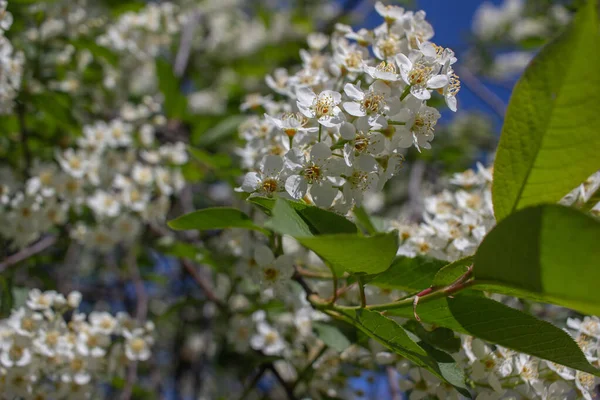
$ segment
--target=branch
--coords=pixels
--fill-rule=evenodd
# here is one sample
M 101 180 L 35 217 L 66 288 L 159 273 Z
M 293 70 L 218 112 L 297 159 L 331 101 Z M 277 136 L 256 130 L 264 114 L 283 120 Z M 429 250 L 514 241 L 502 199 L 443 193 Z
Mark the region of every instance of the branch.
M 136 318 L 141 324 L 147 319 L 148 304 L 148 296 L 139 269 L 137 262 L 137 255 L 135 250 L 131 248 L 127 256 L 126 263 L 130 274 L 134 284 L 136 296 Z
M 291 386 L 291 390 L 293 391 L 297 386 L 299 384 L 306 378 L 316 362 L 318 361 L 321 356 L 325 353 L 327 349 L 327 345 L 323 345 L 317 353 L 312 359 L 299 374 L 296 380 Z
M 34 244 L 15 253 L 5 259 L 0 265 L 0 273 L 7 269 L 7 268 L 35 255 L 41 252 L 47 248 L 53 245 L 57 240 L 56 236 L 46 236 Z
M 261 365 L 259 370 L 250 383 L 243 392 L 239 400 L 245 400 L 259 381 L 260 381 L 260 379 L 266 371 L 267 367 L 266 365 Z
M 136 311 L 135 313 L 136 319 L 141 325 L 146 320 L 148 309 L 148 296 L 139 269 L 137 262 L 137 253 L 134 248 L 130 248 L 127 254 L 125 262 L 134 283 L 136 298 Z M 127 375 L 126 383 L 121 394 L 121 400 L 129 400 L 132 394 L 133 388 L 137 379 L 137 362 L 133 361 L 129 363 Z
M 402 400 L 402 393 L 398 383 L 397 372 L 391 365 L 386 368 L 387 377 L 390 391 L 391 400 Z
M 498 96 L 486 86 L 467 68 L 463 66 L 461 66 L 456 69 L 461 80 L 469 90 L 487 104 L 500 118 L 504 118 L 506 110 L 506 106 L 501 98 Z
M 196 12 L 192 14 L 182 30 L 179 47 L 175 60 L 173 70 L 176 77 L 181 78 L 184 74 L 187 68 L 191 51 L 192 43 L 195 31 L 200 19 L 200 14 Z
M 221 301 L 216 295 L 211 287 L 208 283 L 195 267 L 192 262 L 186 259 L 181 259 L 181 263 L 186 271 L 194 280 L 204 293 L 207 299 L 213 302 L 218 306 L 222 308 L 226 307 L 226 304 Z
M 284 389 L 289 400 L 297 400 L 296 396 L 294 395 L 292 387 L 284 380 L 275 368 L 273 364 L 271 363 L 267 365 L 267 367 L 274 375 L 277 380 Z

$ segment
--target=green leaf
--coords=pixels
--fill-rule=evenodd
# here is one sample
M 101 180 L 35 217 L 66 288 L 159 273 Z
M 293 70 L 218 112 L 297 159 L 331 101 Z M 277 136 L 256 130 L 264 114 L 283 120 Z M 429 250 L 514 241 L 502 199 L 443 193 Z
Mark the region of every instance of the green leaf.
M 413 258 L 411 257 L 400 256 L 396 257 L 389 268 L 378 275 L 371 277 L 366 277 L 365 281 L 370 284 L 387 289 L 396 289 L 408 292 L 415 292 L 423 290 L 431 286 L 435 276 L 448 262 L 432 258 L 419 255 Z
M 156 69 L 158 80 L 158 85 L 160 90 L 164 97 L 164 106 L 167 117 L 175 119 L 181 119 L 185 116 L 187 109 L 187 99 L 182 92 L 179 79 L 174 75 L 171 63 L 162 59 L 156 59 Z
M 196 211 L 186 214 L 168 222 L 168 226 L 175 230 L 210 230 L 232 228 L 242 228 L 254 230 L 269 234 L 267 230 L 254 224 L 248 215 L 239 210 L 232 208 L 223 207 L 221 208 L 208 208 Z
M 566 32 L 539 52 L 515 87 L 507 112 L 494 165 L 493 200 L 496 219 L 500 221 L 516 210 L 532 205 L 543 203 L 555 203 L 593 173 L 599 169 L 600 137 L 598 130 L 600 119 L 598 108 L 600 101 L 600 75 L 597 70 L 600 60 L 600 40 L 595 1 L 588 1 L 587 6 L 582 8 Z
M 308 237 L 295 237 L 301 244 L 313 251 L 328 263 L 339 276 L 344 272 L 374 274 L 386 270 L 392 262 L 398 248 L 398 236 L 396 231 L 389 233 L 382 233 L 367 237 L 350 234 L 337 234 Z
M 118 54 L 107 48 L 97 44 L 94 40 L 90 39 L 84 39 L 80 38 L 71 40 L 70 42 L 76 49 L 81 50 L 88 50 L 94 57 L 102 59 L 109 63 L 112 67 L 117 67 L 119 62 L 119 58 Z
M 198 145 L 203 146 L 209 146 L 230 138 L 235 135 L 240 124 L 242 124 L 248 117 L 244 115 L 233 115 L 224 119 L 208 130 L 194 131 L 194 136 L 199 138 L 198 141 Z
M 326 234 L 349 233 L 356 233 L 358 230 L 356 225 L 344 217 L 340 215 L 320 208 L 296 201 L 284 200 L 288 204 L 298 213 L 309 227 L 313 234 Z M 252 197 L 247 200 L 257 206 L 268 215 L 272 215 L 272 211 L 277 199 L 261 197 Z
M 376 312 L 363 309 L 355 311 L 343 311 L 344 320 L 354 325 L 359 329 L 392 351 L 405 357 L 418 365 L 427 369 L 435 375 L 451 384 L 461 393 L 466 396 L 471 397 L 465 385 L 464 372 L 457 367 L 453 358 L 448 354 L 432 348 L 425 343 L 419 341 L 419 339 L 394 321 Z
M 294 237 L 313 236 L 310 228 L 302 218 L 290 204 L 285 199 L 278 198 L 272 210 L 272 216 L 265 224 L 265 226 L 278 233 L 282 234 L 286 234 Z
M 539 301 L 545 301 L 572 308 L 587 314 L 600 315 L 600 292 L 597 287 L 600 280 L 600 221 L 577 210 L 557 205 L 545 205 L 528 208 L 515 213 L 498 224 L 486 237 L 476 253 L 473 274 L 477 288 L 528 298 Z
M 226 156 L 224 158 L 222 154 L 212 154 L 204 150 L 190 146 L 187 147 L 188 151 L 197 161 L 206 166 L 212 169 L 225 168 L 231 166 L 231 159 Z
M 370 217 L 366 211 L 363 206 L 354 206 L 353 212 L 358 222 L 361 226 L 367 233 L 372 234 L 376 233 L 377 230 Z
M 351 343 L 345 335 L 336 327 L 330 324 L 321 322 L 313 322 L 313 329 L 315 332 L 317 337 L 321 340 L 328 346 L 334 349 L 339 352 L 342 352 L 349 347 Z
M 438 271 L 434 277 L 432 286 L 436 287 L 440 287 L 450 285 L 467 272 L 469 267 L 473 264 L 474 256 L 468 256 L 451 263 L 445 266 Z
M 431 324 L 444 327 L 480 338 L 480 339 L 572 368 L 599 375 L 599 371 L 589 364 L 581 350 L 571 337 L 563 330 L 545 321 L 540 320 L 532 316 L 480 295 L 476 292 L 463 292 L 451 298 L 444 298 L 419 304 L 417 312 L 422 321 Z M 387 314 L 414 319 L 412 305 L 405 308 L 385 311 Z
M 436 348 L 453 353 L 460 351 L 461 345 L 461 339 L 455 335 L 453 330 L 446 328 L 435 328 L 430 331 L 426 330 L 423 325 L 415 321 L 409 321 L 403 326 L 408 330 L 412 332 L 425 342 Z

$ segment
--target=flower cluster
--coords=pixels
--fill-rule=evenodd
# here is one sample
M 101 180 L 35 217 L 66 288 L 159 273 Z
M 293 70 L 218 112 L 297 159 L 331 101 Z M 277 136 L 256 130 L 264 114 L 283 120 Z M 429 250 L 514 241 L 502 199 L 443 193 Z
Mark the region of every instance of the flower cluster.
M 21 248 L 38 239 L 42 233 L 64 224 L 69 220 L 73 223 L 70 227 L 71 237 L 93 249 L 109 250 L 118 242 L 136 240 L 142 222 L 162 221 L 170 208 L 170 196 L 180 191 L 184 184 L 180 166 L 188 161 L 184 143 L 158 144 L 154 134 L 164 123 L 164 118 L 158 114 L 153 116 L 160 107 L 157 103 L 149 102 L 146 119 L 132 121 L 122 117 L 108 122 L 100 121 L 83 127 L 83 134 L 74 147 L 55 151 L 56 162 L 38 162 L 31 168 L 30 177 L 21 188 L 14 179 L 10 179 L 10 171 L 6 171 L 7 179 L 3 179 L 0 203 L 0 234 L 12 242 L 13 247 Z M 90 225 L 86 222 L 87 210 L 91 211 L 94 223 Z
M 86 399 L 98 391 L 97 385 L 110 381 L 112 377 L 123 376 L 128 362 L 148 360 L 151 354 L 153 323 L 140 324 L 125 313 L 119 313 L 115 317 L 106 312 L 93 312 L 88 315 L 77 311 L 82 297 L 79 292 L 72 292 L 66 297 L 56 292 L 33 289 L 29 293 L 25 305 L 14 310 L 9 318 L 0 322 L 0 399 L 24 398 L 73 399 Z
M 13 108 L 13 102 L 20 88 L 23 71 L 24 56 L 22 52 L 14 52 L 12 44 L 6 37 L 4 33 L 10 28 L 13 22 L 13 17 L 11 13 L 7 11 L 7 0 L 1 0 L 0 3 L 0 114 L 6 114 L 11 112 Z
M 319 34 L 309 35 L 309 50 L 301 50 L 302 68 L 293 74 L 281 68 L 267 78 L 267 84 L 284 100 L 276 101 L 271 97 L 249 96 L 242 109 L 263 109 L 267 112 L 263 118 L 252 118 L 240 129 L 247 145 L 239 151 L 245 167 L 251 170 L 245 177 L 241 189 L 255 196 L 272 196 L 276 194 L 308 200 L 321 207 L 344 213 L 355 204 L 361 205 L 365 191 L 378 190 L 398 171 L 406 148 L 429 149 L 440 113 L 426 104 L 434 91 L 440 92 L 451 110 L 456 110 L 456 94 L 461 86 L 451 67 L 456 60 L 453 52 L 432 43 L 433 29 L 427 22 L 423 11 L 414 13 L 395 6 L 387 6 L 377 3 L 376 9 L 386 22 L 373 30 L 353 31 L 349 26 L 338 25 L 332 37 Z
M 419 224 L 406 223 L 401 220 L 389 221 L 390 228 L 398 230 L 401 243 L 399 254 L 413 257 L 419 254 L 426 254 L 436 258 L 451 261 L 473 254 L 485 235 L 495 224 L 491 200 L 491 191 L 492 171 L 479 164 L 477 171 L 469 170 L 454 175 L 450 180 L 451 184 L 459 187 L 456 191 L 445 190 L 440 193 L 424 198 L 424 207 L 423 222 Z
M 183 13 L 179 13 L 179 7 L 170 2 L 151 3 L 137 12 L 127 12 L 119 16 L 116 22 L 108 26 L 105 33 L 97 38 L 97 43 L 120 53 L 129 54 L 140 60 L 152 60 L 158 56 L 161 49 L 167 47 L 171 44 L 174 37 L 180 30 L 185 21 Z

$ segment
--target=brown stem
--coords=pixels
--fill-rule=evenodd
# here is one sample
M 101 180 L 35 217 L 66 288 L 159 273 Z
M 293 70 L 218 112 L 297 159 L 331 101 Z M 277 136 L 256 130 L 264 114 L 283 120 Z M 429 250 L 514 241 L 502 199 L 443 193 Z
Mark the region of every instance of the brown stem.
M 181 259 L 181 263 L 188 274 L 193 278 L 196 283 L 201 289 L 208 300 L 214 302 L 217 306 L 222 307 L 226 306 L 217 296 L 208 282 L 204 278 L 196 268 L 194 264 L 190 261 L 186 259 Z
M 134 284 L 136 296 L 136 318 L 141 324 L 147 319 L 148 305 L 148 296 L 139 269 L 137 262 L 137 252 L 133 248 L 129 250 L 126 260 L 126 264 Z
M 499 117 L 504 118 L 506 110 L 506 106 L 503 101 L 492 91 L 479 80 L 476 75 L 472 73 L 469 69 L 463 66 L 456 68 L 461 80 L 470 91 L 486 103 Z
M 273 364 L 268 364 L 267 368 L 272 372 L 277 380 L 283 388 L 284 389 L 289 400 L 295 400 L 297 399 L 293 392 L 293 390 L 291 386 L 283 379 L 279 373 L 275 368 Z
M 402 400 L 402 392 L 399 386 L 398 379 L 395 368 L 391 366 L 387 366 L 386 370 L 390 392 L 391 400 Z
M 58 239 L 54 236 L 47 236 L 32 245 L 17 252 L 7 257 L 4 261 L 0 263 L 0 273 L 7 269 L 7 268 L 35 255 L 43 251 L 54 244 Z

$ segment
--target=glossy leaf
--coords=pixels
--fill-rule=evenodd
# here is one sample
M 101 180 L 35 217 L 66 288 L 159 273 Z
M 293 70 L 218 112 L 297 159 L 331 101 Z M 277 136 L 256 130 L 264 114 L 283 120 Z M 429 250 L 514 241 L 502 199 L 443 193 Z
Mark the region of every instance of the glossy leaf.
M 548 302 L 575 309 L 581 312 L 596 315 L 600 315 L 600 292 L 597 287 L 600 280 L 600 221 L 577 210 L 557 205 L 547 205 L 528 208 L 515 213 L 499 223 L 486 237 L 476 253 L 473 274 L 477 288 Z
M 344 217 L 338 214 L 313 206 L 300 202 L 281 199 L 291 206 L 302 218 L 309 227 L 313 234 L 326 234 L 349 233 L 356 233 L 358 229 L 355 224 Z M 252 197 L 247 200 L 257 206 L 268 215 L 272 215 L 272 211 L 276 203 L 276 199 L 261 197 Z
M 451 284 L 468 271 L 469 267 L 473 264 L 474 257 L 469 256 L 455 261 L 445 266 L 438 271 L 435 276 L 433 280 L 433 286 L 437 287 L 446 286 Z
M 469 396 L 465 383 L 464 372 L 456 366 L 454 359 L 448 354 L 433 348 L 423 342 L 417 337 L 392 320 L 377 312 L 361 309 L 362 310 L 342 312 L 346 321 L 353 324 L 359 329 L 392 351 L 405 357 L 418 365 L 427 369 L 435 375 L 451 384 L 464 395 Z
M 311 237 L 296 237 L 301 244 L 313 251 L 322 258 L 340 275 L 345 271 L 355 273 L 375 274 L 386 270 L 392 262 L 396 254 L 398 246 L 398 236 L 396 232 L 382 234 L 366 237 L 355 234 L 345 234 L 323 235 Z
M 471 335 L 492 343 L 576 369 L 599 375 L 599 371 L 589 364 L 581 350 L 571 337 L 563 330 L 545 321 L 540 320 L 532 316 L 480 295 L 476 292 L 465 292 L 450 298 L 443 298 L 419 304 L 416 311 L 422 321 L 431 324 L 448 328 L 458 332 Z M 387 314 L 414 319 L 412 305 L 405 308 L 387 310 Z
M 348 348 L 351 344 L 348 338 L 336 327 L 330 324 L 325 323 L 316 321 L 318 322 L 313 322 L 313 329 L 315 332 L 317 337 L 321 340 L 328 346 L 334 349 L 339 352 L 341 352 Z
M 268 233 L 268 231 L 254 224 L 248 215 L 237 209 L 224 207 L 222 208 L 208 208 L 196 211 L 186 214 L 168 222 L 169 227 L 175 230 L 210 230 L 232 228 L 242 228 L 260 231 L 264 233 Z
M 588 1 L 575 18 L 572 25 L 556 40 L 541 50 L 529 66 L 515 87 L 507 112 L 494 165 L 493 200 L 496 219 L 501 220 L 516 210 L 532 205 L 543 203 L 555 203 L 593 173 L 599 169 L 600 137 L 598 130 L 600 119 L 598 108 L 600 101 L 600 75 L 597 70 L 600 60 L 600 39 L 595 1 Z
M 367 277 L 366 280 L 369 284 L 388 289 L 396 289 L 408 292 L 418 292 L 431 286 L 435 276 L 448 262 L 433 258 L 419 255 L 414 257 L 399 256 L 395 258 L 389 268 L 374 277 Z
M 272 210 L 272 216 L 265 225 L 266 226 L 276 232 L 282 234 L 286 234 L 295 237 L 313 236 L 310 228 L 307 224 L 291 205 L 285 199 L 277 199 Z

